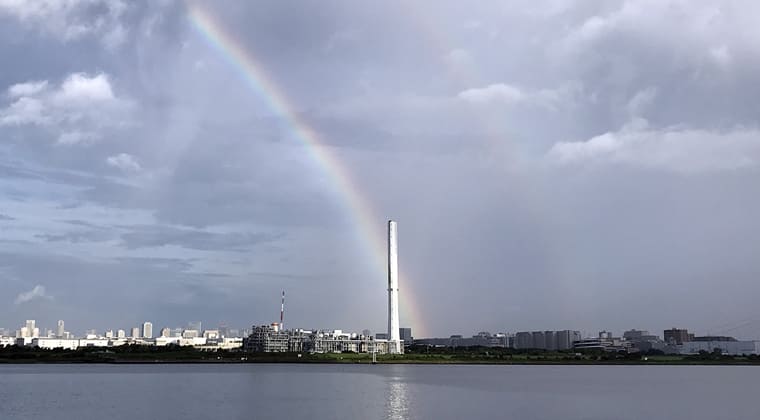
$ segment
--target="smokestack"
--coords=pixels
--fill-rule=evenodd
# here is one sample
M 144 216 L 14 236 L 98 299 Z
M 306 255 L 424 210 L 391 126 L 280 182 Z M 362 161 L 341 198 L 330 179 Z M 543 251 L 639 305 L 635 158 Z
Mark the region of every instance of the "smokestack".
M 391 219 L 388 223 L 388 325 L 389 353 L 401 353 L 400 335 L 399 326 L 398 291 L 398 254 L 397 231 L 397 223 Z
M 283 289 L 282 294 L 281 306 L 280 323 L 280 328 L 282 331 L 283 327 L 284 309 L 285 296 L 285 292 Z

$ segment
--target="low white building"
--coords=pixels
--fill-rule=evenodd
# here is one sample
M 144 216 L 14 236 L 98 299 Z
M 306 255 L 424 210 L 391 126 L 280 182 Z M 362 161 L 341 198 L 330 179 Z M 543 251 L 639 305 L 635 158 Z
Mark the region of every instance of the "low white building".
M 109 339 L 105 338 L 87 338 L 79 340 L 79 347 L 109 347 Z
M 178 345 L 180 341 L 180 337 L 171 337 L 165 336 L 161 336 L 156 338 L 155 341 L 155 345 L 157 346 Z
M 0 337 L 0 347 L 8 346 L 12 346 L 16 344 L 16 338 L 14 337 Z
M 76 339 L 52 338 L 37 338 L 32 340 L 31 346 L 36 347 L 43 349 L 57 349 L 74 350 L 78 348 L 80 340 Z
M 191 338 L 182 338 L 180 339 L 178 344 L 181 346 L 202 346 L 206 344 L 206 338 L 202 337 L 193 337 Z

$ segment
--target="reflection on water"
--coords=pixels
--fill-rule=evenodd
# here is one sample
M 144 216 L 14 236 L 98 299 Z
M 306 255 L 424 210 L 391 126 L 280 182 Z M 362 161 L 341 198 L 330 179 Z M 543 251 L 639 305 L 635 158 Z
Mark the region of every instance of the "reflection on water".
M 410 418 L 409 413 L 409 405 L 408 386 L 404 378 L 397 377 L 389 378 L 386 404 L 387 410 L 387 414 L 386 418 L 390 420 L 407 420 Z

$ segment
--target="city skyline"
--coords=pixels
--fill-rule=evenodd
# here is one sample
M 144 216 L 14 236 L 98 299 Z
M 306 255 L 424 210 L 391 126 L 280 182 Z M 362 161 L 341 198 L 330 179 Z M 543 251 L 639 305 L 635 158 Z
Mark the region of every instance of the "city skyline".
M 55 328 L 56 320 L 101 330 L 112 325 L 139 326 L 146 318 L 180 326 L 190 319 L 243 326 L 257 320 L 278 320 L 281 290 L 287 290 L 286 324 L 383 331 L 386 299 L 385 220 L 400 223 L 399 324 L 431 337 L 477 329 L 496 331 L 510 325 L 546 330 L 577 326 L 593 331 L 695 326 L 707 333 L 723 325 L 740 326 L 737 336 L 759 337 L 757 297 L 759 293 L 760 209 L 760 131 L 757 115 L 760 51 L 753 42 L 760 6 L 754 2 L 621 0 L 581 2 L 534 1 L 461 3 L 456 1 L 316 2 L 293 8 L 281 2 L 236 2 L 75 0 L 44 8 L 25 1 L 0 2 L 0 53 L 5 59 L 0 83 L 0 323 L 10 327 L 32 318 Z

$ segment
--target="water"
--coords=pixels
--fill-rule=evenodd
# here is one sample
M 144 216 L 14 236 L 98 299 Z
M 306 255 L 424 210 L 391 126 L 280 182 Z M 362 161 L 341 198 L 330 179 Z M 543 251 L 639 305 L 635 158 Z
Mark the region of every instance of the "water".
M 495 419 L 692 419 L 760 419 L 760 368 L 747 367 L 677 366 L 550 366 L 278 365 L 0 365 L 0 419 L 210 419 Z

